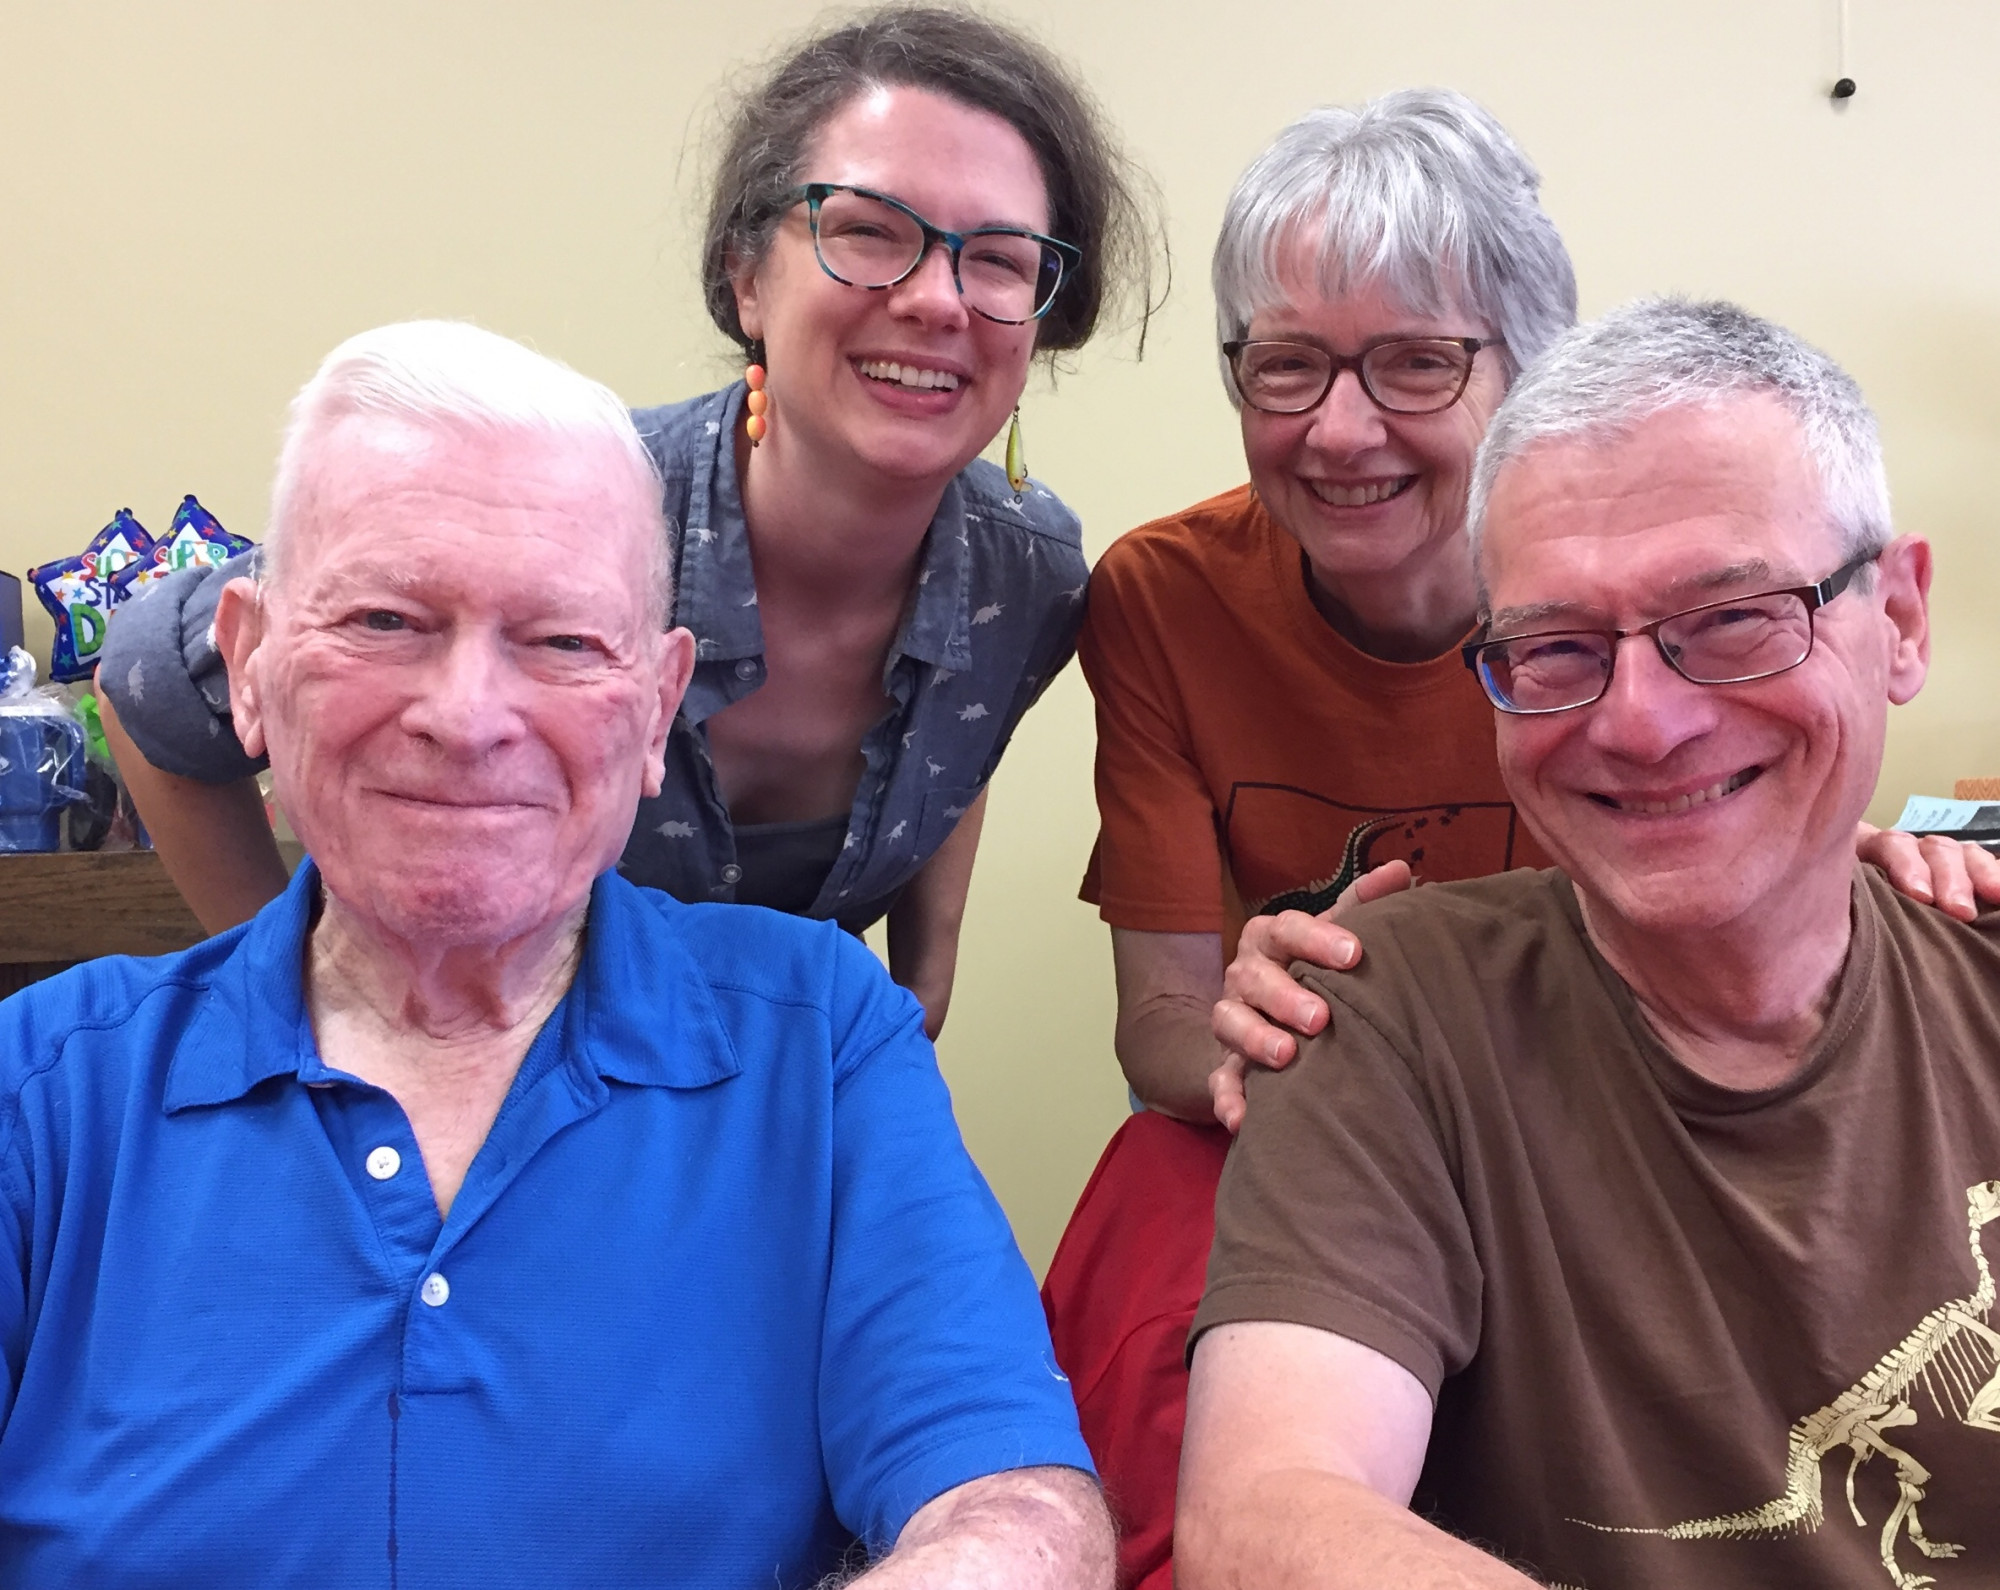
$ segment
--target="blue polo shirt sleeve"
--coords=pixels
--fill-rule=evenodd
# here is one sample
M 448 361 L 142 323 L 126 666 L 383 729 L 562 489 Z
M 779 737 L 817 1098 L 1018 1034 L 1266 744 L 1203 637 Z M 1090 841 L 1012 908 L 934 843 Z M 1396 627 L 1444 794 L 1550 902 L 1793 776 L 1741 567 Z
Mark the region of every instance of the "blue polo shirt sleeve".
M 0 1434 L 7 1429 L 20 1388 L 28 1345 L 36 1220 L 29 1138 L 22 1126 L 22 1092 L 32 1078 L 54 1059 L 49 1035 L 32 1020 L 30 1002 L 21 996 L 0 1000 Z
M 14 1120 L 16 1112 L 11 1096 L 0 1103 L 8 1118 L 0 1124 L 0 1228 L 0 1368 L 4 1368 L 4 1378 L 0 1378 L 0 1431 L 4 1431 L 11 1415 L 25 1361 L 26 1339 L 29 1204 L 19 1166 Z
M 916 1000 L 885 978 L 869 950 L 843 935 L 834 976 L 833 1250 L 819 1397 L 825 1466 L 837 1514 L 876 1554 L 891 1547 L 911 1515 L 935 1496 L 983 1475 L 1052 1464 L 1093 1472 L 1068 1381 L 1057 1369 L 1036 1287 L 1003 1213 L 963 1145 Z

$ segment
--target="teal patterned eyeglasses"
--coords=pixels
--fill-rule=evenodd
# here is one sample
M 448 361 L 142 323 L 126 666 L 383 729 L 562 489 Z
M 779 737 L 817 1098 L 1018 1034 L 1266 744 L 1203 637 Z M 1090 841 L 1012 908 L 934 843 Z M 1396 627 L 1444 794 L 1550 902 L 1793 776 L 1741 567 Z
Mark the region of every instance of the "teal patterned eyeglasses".
M 959 233 L 937 228 L 899 199 L 863 187 L 811 182 L 792 191 L 791 200 L 806 202 L 817 260 L 827 275 L 846 285 L 877 291 L 892 287 L 915 272 L 934 246 L 942 245 L 948 253 L 957 290 L 969 309 L 999 324 L 1024 324 L 1040 319 L 1049 310 L 1066 274 L 1082 264 L 1082 252 L 1070 243 L 1019 228 L 985 227 Z

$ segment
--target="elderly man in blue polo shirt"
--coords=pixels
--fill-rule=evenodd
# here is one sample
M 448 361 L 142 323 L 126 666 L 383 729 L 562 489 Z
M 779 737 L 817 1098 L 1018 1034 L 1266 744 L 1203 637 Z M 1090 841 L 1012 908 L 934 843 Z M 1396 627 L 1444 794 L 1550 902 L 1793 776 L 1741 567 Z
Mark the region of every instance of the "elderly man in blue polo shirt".
M 174 958 L 94 963 L 0 1004 L 0 1583 L 56 1586 L 805 1586 L 868 1551 L 867 1586 L 1108 1586 L 1111 1536 L 1026 1267 L 956 1133 L 917 1006 L 837 927 L 737 907 L 683 906 L 612 871 L 641 795 L 658 791 L 665 737 L 692 660 L 686 631 L 662 632 L 665 545 L 655 476 L 624 409 L 609 392 L 499 337 L 435 323 L 370 332 L 336 350 L 298 399 L 280 465 L 263 580 L 229 587 L 216 620 L 245 746 L 268 750 L 279 795 L 315 861 L 252 923 Z

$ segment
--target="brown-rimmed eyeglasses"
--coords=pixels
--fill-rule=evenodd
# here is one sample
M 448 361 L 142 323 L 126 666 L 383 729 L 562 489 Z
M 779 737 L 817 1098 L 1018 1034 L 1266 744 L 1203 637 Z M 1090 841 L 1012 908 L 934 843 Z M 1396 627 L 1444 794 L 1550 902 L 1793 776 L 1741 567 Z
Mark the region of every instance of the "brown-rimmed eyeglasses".
M 1633 629 L 1567 629 L 1471 642 L 1461 649 L 1464 660 L 1498 710 L 1523 715 L 1563 712 L 1594 703 L 1608 690 L 1620 641 L 1641 636 L 1650 637 L 1663 661 L 1683 678 L 1703 686 L 1741 683 L 1777 675 L 1801 665 L 1813 650 L 1815 613 L 1847 588 L 1857 574 L 1879 556 L 1879 549 L 1854 558 L 1816 584 L 1729 598 L 1678 612 Z
M 1240 340 L 1225 343 L 1222 349 L 1241 400 L 1261 412 L 1290 415 L 1308 412 L 1322 404 L 1341 371 L 1353 368 L 1365 394 L 1382 410 L 1402 414 L 1424 414 L 1448 409 L 1460 400 L 1469 383 L 1478 351 L 1500 345 L 1497 339 L 1465 338 L 1393 338 L 1371 343 L 1355 356 L 1339 355 L 1311 342 L 1280 340 Z

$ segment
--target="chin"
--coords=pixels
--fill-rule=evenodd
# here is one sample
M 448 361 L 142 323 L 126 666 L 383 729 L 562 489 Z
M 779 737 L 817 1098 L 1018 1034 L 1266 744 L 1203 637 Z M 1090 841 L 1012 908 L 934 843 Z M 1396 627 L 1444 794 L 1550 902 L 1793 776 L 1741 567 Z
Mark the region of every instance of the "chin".
M 1378 578 L 1406 567 L 1432 540 L 1421 527 L 1393 525 L 1372 528 L 1361 526 L 1330 526 L 1315 522 L 1307 534 L 1298 538 L 1314 566 L 1324 576 L 1335 580 Z
M 855 452 L 870 470 L 888 479 L 925 483 L 948 480 L 962 471 L 979 452 L 979 447 L 960 448 L 947 445 L 947 438 L 901 432 L 868 437 Z
M 1670 936 L 1717 931 L 1778 904 L 1798 879 L 1804 859 L 1792 853 L 1720 851 L 1640 858 L 1623 847 L 1606 847 L 1562 862 L 1581 891 L 1628 926 L 1644 933 Z
M 355 913 L 398 939 L 436 949 L 504 944 L 529 935 L 569 912 L 589 892 L 589 878 L 578 888 L 571 879 L 540 872 L 532 877 L 508 873 L 500 856 L 412 855 L 406 848 L 393 865 L 343 864 L 337 855 L 320 864 L 328 889 Z

